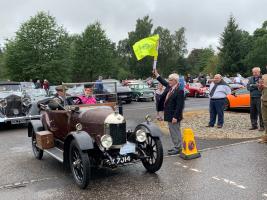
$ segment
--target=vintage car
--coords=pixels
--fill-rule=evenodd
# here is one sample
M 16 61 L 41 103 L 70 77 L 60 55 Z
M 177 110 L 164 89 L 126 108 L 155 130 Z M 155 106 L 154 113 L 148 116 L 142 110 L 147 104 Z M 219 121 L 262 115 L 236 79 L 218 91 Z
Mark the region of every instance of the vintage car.
M 85 105 L 79 97 L 71 96 L 66 98 L 64 105 L 60 104 L 59 99 L 55 98 L 46 101 L 38 102 L 41 111 L 41 118 L 37 120 L 31 120 L 28 129 L 28 136 L 31 137 L 34 156 L 38 159 L 42 159 L 44 151 L 64 164 L 68 168 L 70 168 L 76 184 L 81 188 L 86 188 L 90 180 L 91 168 L 114 168 L 138 161 L 140 160 L 148 172 L 153 173 L 157 171 L 161 168 L 163 160 L 163 149 L 161 141 L 161 131 L 151 120 L 149 116 L 145 117 L 146 121 L 140 124 L 133 130 L 126 130 L 126 120 L 119 112 L 117 106 L 117 102 L 107 102 Z M 69 87 L 70 84 L 63 84 Z
M 244 109 L 246 110 L 250 108 L 250 92 L 246 89 L 248 88 L 241 88 L 243 89 L 238 89 L 232 92 L 231 94 L 227 95 L 225 107 L 225 110 L 234 109 Z
M 28 96 L 30 97 L 32 102 L 37 101 L 39 101 L 43 99 L 47 98 L 47 96 L 48 96 L 46 91 L 44 90 L 46 89 L 26 89 L 25 91 Z
M 148 85 L 145 83 L 141 81 L 135 83 L 129 84 L 129 86 L 131 89 L 133 93 L 133 99 L 136 101 L 146 100 L 147 101 L 153 101 L 154 99 L 154 90 L 150 89 Z
M 185 87 L 188 91 L 187 96 L 190 97 L 208 97 L 209 95 L 209 89 L 207 87 L 203 87 L 201 83 L 187 83 Z
M 32 106 L 32 102 L 30 96 L 27 95 L 25 91 L 22 90 L 21 85 L 19 82 L 13 82 L 7 81 L 9 82 L 0 82 L 0 123 L 4 123 L 11 122 L 11 124 L 23 124 L 27 123 L 30 119 L 37 118 L 39 118 L 39 114 L 37 110 Z

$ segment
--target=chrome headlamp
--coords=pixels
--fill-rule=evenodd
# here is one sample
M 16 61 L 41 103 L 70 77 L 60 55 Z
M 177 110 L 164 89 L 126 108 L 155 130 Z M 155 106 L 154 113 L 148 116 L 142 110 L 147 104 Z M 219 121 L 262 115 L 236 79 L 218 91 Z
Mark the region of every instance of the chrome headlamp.
M 7 100 L 5 99 L 0 99 L 0 108 L 5 108 L 7 105 Z
M 27 97 L 23 98 L 22 101 L 23 105 L 27 107 L 31 105 L 31 99 Z
M 113 143 L 112 137 L 110 135 L 106 134 L 102 136 L 101 139 L 101 145 L 105 148 L 107 149 L 111 147 Z
M 144 130 L 140 129 L 136 131 L 136 140 L 139 142 L 144 142 L 147 138 L 146 132 Z

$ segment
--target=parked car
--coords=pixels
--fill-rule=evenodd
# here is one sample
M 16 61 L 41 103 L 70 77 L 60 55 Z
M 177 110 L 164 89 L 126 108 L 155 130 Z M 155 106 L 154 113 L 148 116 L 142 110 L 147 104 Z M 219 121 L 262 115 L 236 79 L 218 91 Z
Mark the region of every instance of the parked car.
M 35 88 L 35 84 L 32 82 L 20 82 L 22 89 L 22 90 L 33 89 Z
M 209 89 L 207 87 L 203 87 L 201 83 L 187 83 L 185 87 L 189 92 L 187 95 L 189 97 L 208 97 L 209 95 Z
M 11 122 L 11 124 L 23 124 L 27 123 L 30 119 L 37 118 L 39 118 L 39 113 L 32 106 L 32 102 L 30 96 L 29 96 L 24 92 L 26 91 L 22 91 L 21 84 L 18 82 L 0 82 L 0 123 L 4 123 Z
M 134 100 L 139 101 L 144 100 L 148 101 L 146 100 L 154 101 L 154 90 L 150 89 L 148 85 L 146 83 L 140 82 L 138 83 L 130 84 L 129 86 L 131 89 L 133 93 L 132 96 Z
M 50 86 L 48 92 L 48 96 L 54 96 L 56 94 L 56 90 L 54 89 L 58 86 Z
M 75 181 L 80 188 L 86 188 L 90 180 L 91 167 L 100 168 L 104 167 L 113 168 L 123 166 L 127 163 L 132 163 L 140 160 L 148 172 L 153 173 L 157 171 L 161 168 L 163 160 L 163 153 L 162 144 L 160 139 L 161 135 L 160 129 L 151 121 L 150 117 L 146 117 L 146 121 L 136 126 L 134 131 L 126 130 L 126 119 L 116 110 L 118 102 L 111 102 L 88 105 L 81 104 L 79 97 L 67 97 L 64 105 L 59 104 L 59 100 L 55 98 L 46 102 L 37 103 L 41 110 L 41 118 L 30 122 L 28 128 L 28 136 L 31 137 L 33 153 L 36 158 L 40 160 L 45 152 L 64 164 L 66 167 L 70 168 Z M 65 104 L 68 102 L 76 102 L 76 104 Z
M 241 84 L 237 83 L 228 83 L 228 84 L 231 89 L 231 91 L 233 91 L 243 88 L 244 88 L 246 87 Z
M 250 107 L 250 92 L 246 89 L 248 88 L 241 88 L 243 89 L 239 89 L 234 91 L 233 90 L 231 94 L 227 95 L 225 107 L 225 110 L 234 109 L 249 109 Z
M 121 103 L 123 101 L 127 103 L 131 103 L 132 101 L 132 92 L 130 88 L 126 86 L 123 86 L 118 80 L 112 79 L 106 79 L 101 82 L 105 83 L 103 86 L 105 91 L 109 92 L 113 92 L 114 90 L 114 83 L 116 83 L 116 90 L 118 99 Z
M 47 94 L 45 89 L 26 89 L 25 91 L 28 96 L 30 97 L 32 102 L 37 101 L 39 101 L 43 99 L 47 98 Z

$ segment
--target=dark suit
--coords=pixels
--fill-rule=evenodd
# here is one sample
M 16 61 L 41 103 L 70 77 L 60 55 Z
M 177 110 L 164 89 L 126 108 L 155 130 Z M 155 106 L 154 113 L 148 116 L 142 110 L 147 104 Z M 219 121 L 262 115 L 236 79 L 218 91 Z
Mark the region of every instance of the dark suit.
M 180 126 L 180 122 L 183 118 L 184 98 L 184 91 L 179 89 L 178 85 L 174 90 L 169 86 L 168 82 L 159 76 L 157 79 L 160 83 L 166 87 L 166 88 L 161 97 L 158 106 L 158 110 L 160 111 L 164 111 L 164 120 L 168 122 L 169 129 L 172 141 L 176 149 L 180 149 L 181 147 L 182 140 Z M 173 118 L 177 119 L 177 123 L 175 124 L 171 123 Z
M 158 106 L 158 110 L 160 111 L 164 111 L 164 120 L 170 122 L 172 122 L 172 118 L 176 118 L 179 123 L 181 121 L 183 117 L 184 101 L 184 92 L 183 90 L 179 90 L 179 87 L 176 88 L 169 96 L 167 100 L 166 99 L 167 96 L 169 91 L 172 89 L 169 85 L 168 82 L 161 77 L 159 76 L 157 79 L 160 83 L 166 87 L 166 88 L 161 97 Z

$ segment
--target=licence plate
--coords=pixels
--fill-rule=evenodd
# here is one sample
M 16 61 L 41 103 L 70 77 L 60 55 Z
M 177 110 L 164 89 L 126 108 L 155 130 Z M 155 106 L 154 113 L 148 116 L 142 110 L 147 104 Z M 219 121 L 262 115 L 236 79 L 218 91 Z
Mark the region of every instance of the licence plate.
M 120 150 L 120 154 L 123 155 L 130 153 L 134 153 L 136 149 L 136 145 L 133 143 L 128 142 L 122 146 Z
M 132 161 L 131 156 L 118 156 L 117 158 L 113 159 L 113 162 L 118 165 L 121 164 L 127 163 Z
M 20 119 L 18 120 L 11 120 L 11 124 L 20 124 L 28 122 L 24 119 Z

